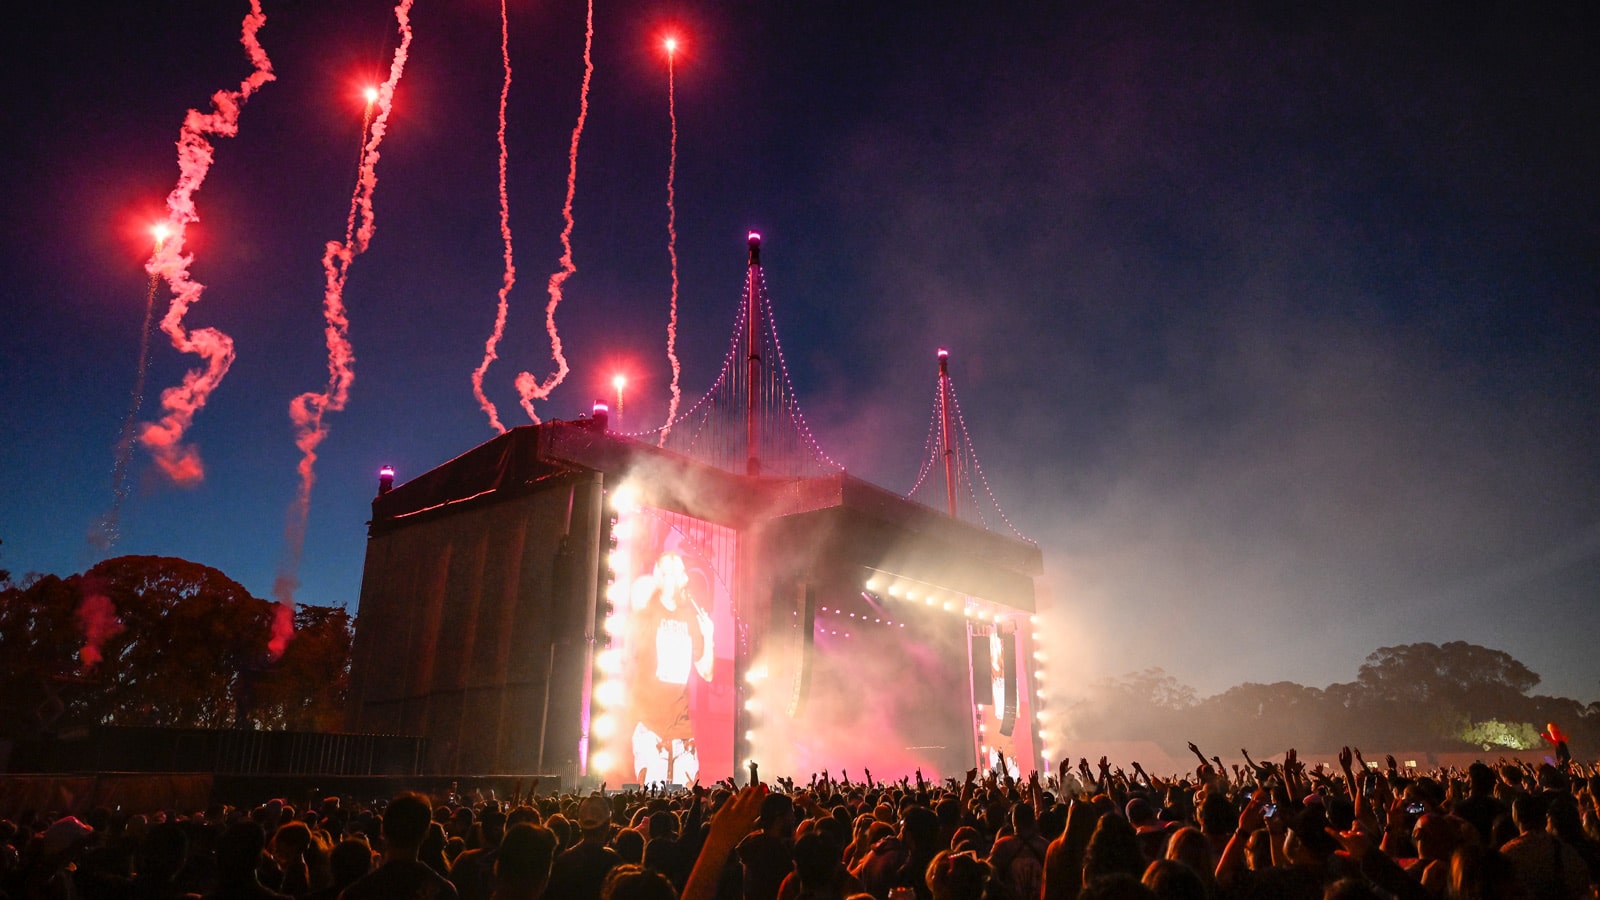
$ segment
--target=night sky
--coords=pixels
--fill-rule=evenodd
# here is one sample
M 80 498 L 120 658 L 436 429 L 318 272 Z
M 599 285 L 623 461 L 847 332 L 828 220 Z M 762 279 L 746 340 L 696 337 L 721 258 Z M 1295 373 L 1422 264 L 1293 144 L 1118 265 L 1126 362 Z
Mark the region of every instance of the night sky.
M 1159 666 L 1207 695 L 1244 681 L 1345 682 L 1378 646 L 1461 639 L 1505 650 L 1545 677 L 1539 692 L 1600 700 L 1600 426 L 1600 8 L 1592 4 L 1285 4 L 1047 3 L 598 3 L 593 85 L 578 166 L 573 275 L 557 320 L 574 370 L 540 415 L 573 419 L 627 370 L 626 428 L 658 424 L 666 405 L 668 115 L 663 33 L 677 31 L 678 198 L 684 396 L 697 398 L 716 376 L 742 290 L 745 231 L 762 231 L 767 281 L 802 408 L 825 449 L 857 475 L 900 492 L 915 478 L 935 387 L 935 348 L 947 345 L 966 420 L 1000 504 L 1044 550 L 1058 673 L 1079 680 Z M 177 178 L 174 145 L 184 113 L 250 73 L 238 36 L 246 2 L 164 0 L 13 10 L 4 56 L 4 348 L 0 368 L 0 567 L 67 575 L 101 558 L 85 536 L 110 503 L 112 454 L 134 381 L 152 223 Z M 185 321 L 233 335 L 238 359 L 189 432 L 208 468 L 203 486 L 176 489 L 138 452 L 117 553 L 166 554 L 208 563 L 269 597 L 297 478 L 287 402 L 324 384 L 321 249 L 342 236 L 361 134 L 362 87 L 381 79 L 396 41 L 392 4 L 268 2 L 261 39 L 278 75 L 244 106 L 237 138 L 221 139 L 187 239 L 204 295 Z M 355 606 L 376 468 L 391 462 L 404 481 L 494 436 L 470 392 L 500 285 L 495 129 L 500 73 L 498 4 L 416 2 L 411 50 L 378 166 L 375 240 L 351 268 L 346 296 L 357 363 L 349 409 L 328 417 L 297 600 Z M 489 392 L 510 424 L 525 424 L 511 381 L 519 370 L 550 371 L 543 283 L 556 266 L 567 158 L 582 69 L 583 5 L 511 3 L 510 196 L 519 280 Z M 142 421 L 195 361 L 156 336 Z

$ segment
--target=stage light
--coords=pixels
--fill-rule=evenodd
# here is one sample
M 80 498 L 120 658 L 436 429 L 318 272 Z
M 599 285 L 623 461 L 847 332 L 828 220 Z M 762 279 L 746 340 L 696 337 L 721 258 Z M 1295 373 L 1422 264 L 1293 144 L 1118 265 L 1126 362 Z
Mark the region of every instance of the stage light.
M 613 764 L 613 759 L 610 753 L 603 751 L 597 751 L 591 755 L 591 764 L 592 768 L 603 772 L 609 770 Z
M 607 715 L 601 715 L 594 719 L 592 725 L 592 731 L 595 736 L 601 738 L 609 738 L 615 734 L 617 723 L 614 717 Z
M 1035 625 L 1039 624 L 1039 617 L 1037 614 L 1029 615 L 1029 623 Z
M 864 586 L 867 591 L 875 591 L 877 588 L 879 583 L 876 578 L 868 578 L 865 582 Z
M 1035 691 L 1036 697 L 1041 700 L 1047 699 L 1047 692 L 1041 687 Z
M 635 510 L 638 504 L 637 490 L 629 483 L 623 483 L 611 491 L 611 504 L 614 509 L 620 512 L 629 512 Z
M 1035 681 L 1042 681 L 1046 680 L 1046 674 L 1045 670 L 1041 669 L 1037 669 L 1035 672 Z
M 931 595 L 926 598 L 926 605 L 930 606 L 934 606 L 936 602 L 935 598 Z
M 594 688 L 594 697 L 602 706 L 609 707 L 620 705 L 624 698 L 625 692 L 622 682 L 608 679 L 602 682 Z
M 746 679 L 747 683 L 754 685 L 766 677 L 766 671 L 764 667 L 753 667 L 746 672 Z
M 622 624 L 616 616 L 608 616 L 603 623 L 603 629 L 606 634 L 614 636 L 618 636 L 622 630 Z
M 745 712 L 755 712 L 759 711 L 760 707 L 759 703 L 753 698 L 746 701 L 744 705 Z
M 744 739 L 748 742 L 752 742 L 754 739 L 754 731 L 746 731 L 744 735 Z
M 988 610 L 979 610 L 977 616 L 981 620 L 988 620 L 990 616 Z
M 917 596 L 917 592 L 913 590 L 906 590 L 906 598 L 909 600 L 914 600 Z
M 953 612 L 955 608 L 953 603 L 948 601 L 944 603 L 943 608 L 944 610 Z
M 1048 721 L 1049 716 L 1047 711 L 1043 710 L 1040 710 L 1035 713 L 1036 720 L 1042 723 Z
M 892 597 L 896 597 L 900 596 L 902 590 L 899 584 L 891 584 L 887 590 L 888 595 Z
M 619 651 L 611 650 L 605 650 L 597 655 L 597 666 L 602 673 L 608 675 L 615 675 L 621 672 L 621 661 Z

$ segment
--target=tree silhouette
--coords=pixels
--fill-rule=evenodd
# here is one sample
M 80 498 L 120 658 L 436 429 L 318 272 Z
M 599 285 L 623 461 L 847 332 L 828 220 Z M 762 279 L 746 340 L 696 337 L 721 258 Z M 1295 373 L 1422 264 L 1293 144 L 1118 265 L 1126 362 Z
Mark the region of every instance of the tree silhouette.
M 347 675 L 351 624 L 347 611 L 335 608 L 301 607 L 296 619 L 303 629 L 279 661 L 267 655 L 273 606 L 214 568 L 181 559 L 148 556 L 127 556 L 106 560 L 81 575 L 63 579 L 47 576 L 28 586 L 0 590 L 0 719 L 12 734 L 77 725 L 100 724 L 206 727 L 332 727 L 340 717 Z

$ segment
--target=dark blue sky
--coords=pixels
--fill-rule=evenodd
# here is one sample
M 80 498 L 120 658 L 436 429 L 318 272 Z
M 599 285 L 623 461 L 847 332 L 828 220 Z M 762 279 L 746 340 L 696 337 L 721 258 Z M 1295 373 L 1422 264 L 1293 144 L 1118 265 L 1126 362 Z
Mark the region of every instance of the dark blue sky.
M 687 44 L 677 69 L 683 385 L 694 398 L 715 378 L 740 294 L 745 230 L 764 231 L 767 278 L 800 400 L 824 447 L 857 474 L 904 491 L 918 470 L 939 345 L 949 346 L 968 423 L 1002 505 L 1045 550 L 1057 634 L 1076 679 L 1159 666 L 1207 693 L 1244 681 L 1342 682 L 1379 645 L 1462 639 L 1506 650 L 1544 676 L 1543 691 L 1599 700 L 1600 460 L 1600 70 L 1594 8 L 1344 3 L 1286 12 L 1277 4 L 1039 3 L 996 10 L 977 4 L 599 4 L 591 110 L 579 161 L 573 277 L 558 319 L 574 370 L 542 415 L 572 418 L 603 392 L 618 362 L 634 369 L 628 415 L 658 419 L 665 407 L 667 107 L 660 29 L 675 22 Z M 249 73 L 237 36 L 246 3 L 168 2 L 24 11 L 6 46 L 3 279 L 7 348 L 0 361 L 0 564 L 17 572 L 77 572 L 96 559 L 84 536 L 110 502 L 112 449 L 132 385 L 144 296 L 145 226 L 177 179 L 173 146 L 184 111 Z M 188 242 L 206 295 L 187 320 L 232 334 L 239 359 L 190 432 L 209 466 L 205 485 L 189 491 L 162 485 L 141 453 L 118 552 L 179 555 L 217 567 L 268 596 L 295 481 L 287 401 L 323 383 L 320 251 L 342 233 L 360 133 L 360 87 L 387 67 L 394 20 L 386 2 L 269 3 L 262 39 L 279 75 L 244 107 L 238 138 L 221 140 Z M 467 381 L 491 324 L 500 269 L 493 132 L 500 76 L 498 4 L 417 2 L 413 45 L 378 169 L 375 241 L 352 267 L 347 293 L 357 364 L 350 409 L 331 417 L 313 498 L 300 601 L 354 604 L 376 466 L 413 476 L 492 436 Z M 581 71 L 581 4 L 512 4 L 511 191 L 519 280 L 490 395 L 518 423 L 512 376 L 548 367 L 543 283 L 555 266 L 566 158 Z M 155 341 L 146 410 L 195 360 Z

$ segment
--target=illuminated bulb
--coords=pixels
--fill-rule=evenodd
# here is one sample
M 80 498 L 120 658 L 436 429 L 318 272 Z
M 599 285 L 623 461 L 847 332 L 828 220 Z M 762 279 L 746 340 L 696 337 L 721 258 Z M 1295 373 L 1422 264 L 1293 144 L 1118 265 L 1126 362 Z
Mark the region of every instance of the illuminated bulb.
M 743 738 L 747 741 L 754 741 L 754 731 L 746 731 Z
M 620 674 L 621 669 L 621 658 L 616 650 L 605 650 L 598 655 L 597 666 L 602 673 L 608 675 Z
M 626 591 L 623 585 L 619 582 L 606 586 L 605 593 L 606 599 L 610 601 L 614 604 L 619 603 L 626 598 Z
M 981 620 L 986 620 L 989 618 L 989 614 L 987 610 L 980 610 L 978 613 L 978 618 Z
M 878 586 L 878 580 L 875 578 L 868 578 L 864 585 L 865 589 L 869 591 L 875 591 Z
M 1041 700 L 1047 699 L 1047 694 L 1045 690 L 1041 687 L 1036 692 L 1036 696 Z
M 602 771 L 609 770 L 613 764 L 613 759 L 610 753 L 603 751 L 598 751 L 591 755 L 591 763 L 593 768 Z
M 619 705 L 624 697 L 624 687 L 620 681 L 607 679 L 594 688 L 594 697 L 602 705 L 608 707 Z
M 766 674 L 765 668 L 757 667 L 749 670 L 746 675 L 746 681 L 750 684 L 755 684 L 762 680 Z
M 900 596 L 902 589 L 898 584 L 891 584 L 886 592 L 892 597 L 896 597 Z
M 1035 671 L 1035 680 L 1040 681 L 1046 680 L 1046 673 L 1044 669 L 1040 669 Z
M 620 512 L 627 512 L 636 509 L 638 501 L 637 493 L 633 486 L 625 483 L 613 490 L 611 494 L 611 503 L 614 509 Z
M 1035 614 L 1029 616 L 1029 620 L 1030 624 L 1039 624 L 1039 616 Z
M 364 95 L 365 99 L 368 104 L 375 103 L 379 96 L 379 92 L 377 88 L 368 86 L 365 90 Z
M 613 716 L 604 715 L 594 718 L 592 725 L 592 731 L 595 736 L 601 738 L 607 738 L 615 734 L 617 725 L 616 719 Z
M 943 609 L 947 611 L 954 611 L 955 608 L 953 602 L 947 602 L 943 604 Z
M 1048 721 L 1049 716 L 1047 711 L 1041 710 L 1035 714 L 1036 720 L 1042 723 Z
M 608 616 L 603 623 L 603 629 L 605 633 L 614 637 L 620 635 L 623 629 L 622 623 L 617 616 Z
M 1049 657 L 1044 655 L 1044 650 L 1035 650 L 1033 653 L 1033 658 L 1041 662 L 1043 662 L 1051 657 Z
M 926 605 L 931 606 L 935 605 L 936 601 L 934 597 L 930 595 L 926 599 Z
M 746 701 L 743 708 L 748 712 L 755 712 L 759 710 L 759 703 L 753 698 Z

